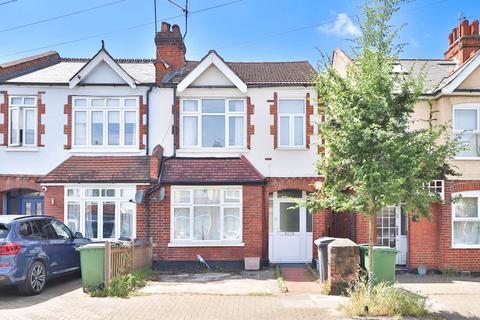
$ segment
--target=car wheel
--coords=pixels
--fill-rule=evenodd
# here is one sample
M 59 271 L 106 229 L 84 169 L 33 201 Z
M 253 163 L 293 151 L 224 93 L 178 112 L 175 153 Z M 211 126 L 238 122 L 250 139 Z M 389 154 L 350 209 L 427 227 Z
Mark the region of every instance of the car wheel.
M 45 286 L 46 282 L 46 274 L 47 276 L 45 265 L 41 262 L 36 260 L 32 265 L 28 271 L 24 284 L 19 287 L 20 291 L 24 294 L 29 295 L 35 295 L 40 294 L 43 290 Z

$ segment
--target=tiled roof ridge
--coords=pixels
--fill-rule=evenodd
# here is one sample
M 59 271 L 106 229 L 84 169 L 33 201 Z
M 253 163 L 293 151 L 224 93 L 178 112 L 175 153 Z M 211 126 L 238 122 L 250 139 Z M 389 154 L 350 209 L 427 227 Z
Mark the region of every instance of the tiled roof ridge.
M 153 63 L 157 60 L 150 58 L 114 58 L 114 60 L 118 63 Z M 62 57 L 60 58 L 61 62 L 87 62 L 91 60 L 91 58 L 71 57 Z

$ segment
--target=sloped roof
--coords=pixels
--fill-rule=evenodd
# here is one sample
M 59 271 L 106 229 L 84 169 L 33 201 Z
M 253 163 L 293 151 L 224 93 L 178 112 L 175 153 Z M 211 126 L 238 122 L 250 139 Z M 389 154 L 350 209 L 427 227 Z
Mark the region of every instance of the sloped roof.
M 190 184 L 194 185 L 199 184 L 203 185 L 214 184 L 247 184 L 264 183 L 264 178 L 250 163 L 244 156 L 237 158 L 169 158 L 164 160 L 164 165 L 160 183 L 165 184 L 181 184 L 186 185 Z
M 247 85 L 254 86 L 279 85 L 308 85 L 315 82 L 316 72 L 308 61 L 273 62 L 229 62 L 225 62 Z M 169 84 L 179 84 L 201 61 L 187 61 L 186 65 L 183 69 L 166 75 L 163 82 Z
M 150 181 L 150 161 L 151 157 L 147 156 L 71 156 L 50 172 L 39 180 L 40 183 L 109 183 L 113 182 L 118 183 L 141 183 Z

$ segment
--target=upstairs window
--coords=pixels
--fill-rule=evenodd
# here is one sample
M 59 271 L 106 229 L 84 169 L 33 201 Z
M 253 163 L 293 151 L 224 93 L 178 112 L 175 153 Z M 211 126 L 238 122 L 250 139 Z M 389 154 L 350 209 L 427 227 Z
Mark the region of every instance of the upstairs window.
M 299 99 L 278 100 L 278 127 L 279 147 L 290 148 L 300 148 L 305 147 L 306 131 L 305 100 Z
M 237 99 L 189 99 L 187 100 L 182 100 L 181 109 L 181 147 L 186 148 L 245 148 L 246 124 L 246 113 L 245 100 Z
M 9 103 L 9 113 L 8 117 L 9 121 L 9 131 L 8 146 L 36 146 L 37 138 L 37 106 L 36 97 L 32 96 L 11 96 Z
M 138 129 L 139 125 L 138 116 L 138 109 L 139 103 L 137 97 L 113 97 L 109 98 L 97 97 L 77 97 L 73 99 L 73 145 L 76 147 L 138 147 Z
M 463 106 L 461 107 L 454 107 L 453 116 L 453 133 L 455 137 L 459 137 L 466 144 L 467 148 L 464 150 L 458 152 L 456 156 L 462 158 L 475 158 L 480 157 L 480 129 L 479 124 L 480 106 Z

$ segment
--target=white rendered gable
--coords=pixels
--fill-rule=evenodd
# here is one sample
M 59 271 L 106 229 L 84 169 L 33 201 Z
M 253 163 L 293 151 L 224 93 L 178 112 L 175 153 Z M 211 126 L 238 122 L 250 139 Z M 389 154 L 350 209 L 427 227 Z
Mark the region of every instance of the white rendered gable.
M 210 65 L 207 69 L 192 82 L 191 86 L 234 86 L 233 82 L 229 79 L 214 65 Z

